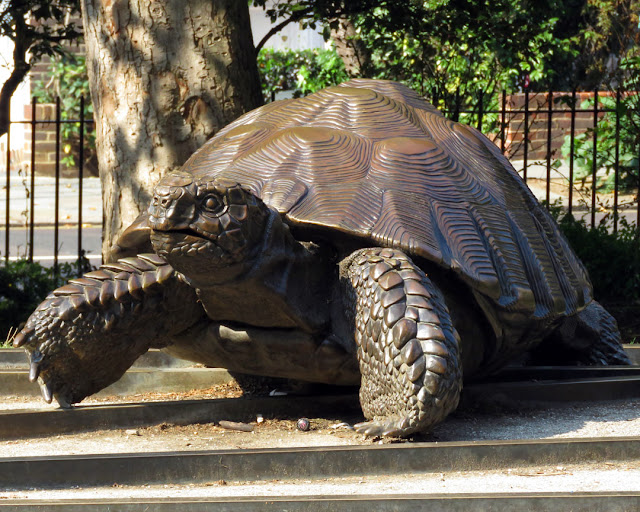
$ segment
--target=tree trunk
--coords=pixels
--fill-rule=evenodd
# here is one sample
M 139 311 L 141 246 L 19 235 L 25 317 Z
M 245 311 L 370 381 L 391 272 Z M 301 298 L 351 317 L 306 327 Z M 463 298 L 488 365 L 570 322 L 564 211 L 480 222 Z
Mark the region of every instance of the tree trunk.
M 112 248 L 120 234 L 148 204 L 153 186 L 165 173 L 179 168 L 193 152 L 222 127 L 246 111 L 259 106 L 262 100 L 251 32 L 247 2 L 235 0 L 82 0 L 87 54 L 87 63 L 96 123 L 97 150 L 103 195 L 104 220 L 103 235 L 103 255 L 107 261 L 113 257 Z
M 352 77 L 368 77 L 370 72 L 370 53 L 357 34 L 356 28 L 352 21 L 346 17 L 343 17 L 332 20 L 331 25 L 331 37 L 335 45 L 337 53 L 344 62 L 347 73 Z

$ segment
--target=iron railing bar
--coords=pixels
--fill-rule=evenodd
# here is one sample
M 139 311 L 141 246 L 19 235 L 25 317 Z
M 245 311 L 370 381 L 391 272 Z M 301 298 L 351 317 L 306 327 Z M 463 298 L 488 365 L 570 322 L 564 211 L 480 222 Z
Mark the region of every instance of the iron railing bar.
M 535 113 L 539 115 L 547 115 L 549 111 L 546 107 L 545 109 L 540 109 L 530 110 L 530 113 Z M 564 113 L 570 114 L 572 109 L 553 109 L 552 112 L 553 114 Z M 590 114 L 594 113 L 594 109 L 576 109 L 577 114 L 578 113 Z M 599 113 L 615 113 L 615 109 L 610 109 L 600 108 L 596 111 Z M 483 114 L 501 114 L 501 110 L 483 110 Z M 461 114 L 472 114 L 476 112 L 476 111 L 472 109 L 470 110 L 459 110 L 458 112 Z M 444 114 L 448 115 L 452 112 L 447 111 L 443 111 Z M 517 110 L 514 112 L 521 112 L 521 110 Z
M 457 122 L 459 121 L 460 107 L 460 91 L 459 86 L 457 89 L 456 87 L 455 100 L 455 108 L 453 116 L 453 120 Z
M 505 153 L 506 141 L 506 92 L 503 88 L 502 93 L 502 97 L 501 120 L 501 151 L 503 155 Z
M 59 206 L 60 172 L 60 145 L 61 125 L 60 120 L 61 114 L 60 109 L 61 105 L 60 98 L 56 97 L 56 112 L 55 125 L 56 129 L 55 138 L 55 200 L 54 241 L 54 274 L 58 277 L 59 269 L 58 265 L 59 237 Z
M 591 209 L 591 228 L 595 228 L 596 200 L 597 176 L 597 139 L 598 111 L 597 107 L 598 103 L 598 89 L 595 89 L 594 93 L 593 126 L 593 136 L 592 159 L 592 186 Z
M 82 219 L 83 197 L 83 174 L 84 152 L 84 115 L 85 101 L 84 96 L 81 96 L 80 101 L 80 115 L 79 152 L 78 175 L 79 182 L 78 205 L 78 239 L 77 243 L 78 251 L 78 256 L 79 264 L 83 255 L 82 243 L 83 217 Z M 79 265 L 79 272 L 82 273 L 82 266 Z
M 524 128 L 524 137 L 523 144 L 524 142 L 523 152 L 524 150 L 523 159 L 524 157 L 523 166 L 523 177 L 525 184 L 527 181 L 528 153 L 529 126 L 529 90 L 525 88 L 525 95 Z
M 480 132 L 482 131 L 483 121 L 483 114 L 484 116 L 483 107 L 484 91 L 481 89 L 479 93 L 478 102 L 478 118 L 477 127 Z
M 6 211 L 5 242 L 5 259 L 8 264 L 10 253 L 9 255 L 10 249 L 10 186 L 11 184 L 10 179 L 11 147 L 10 134 L 11 130 L 10 109 L 7 113 L 9 117 L 7 128 L 7 134 L 6 171 Z
M 568 209 L 568 213 L 572 214 L 573 191 L 574 175 L 575 130 L 576 114 L 576 110 L 575 108 L 577 100 L 577 93 L 575 87 L 572 92 L 572 98 L 571 102 L 572 106 L 571 112 L 570 135 L 570 145 L 569 168 L 569 186 Z
M 32 99 L 31 126 L 31 170 L 30 193 L 30 214 L 29 237 L 29 261 L 33 263 L 34 249 L 34 238 L 35 216 L 35 165 L 36 160 L 35 156 L 36 150 L 36 119 L 37 99 L 34 95 Z
M 619 188 L 619 155 L 620 133 L 620 117 L 621 95 L 621 91 L 618 87 L 616 94 L 615 133 L 615 145 L 614 168 L 615 175 L 614 176 L 615 181 L 614 184 L 614 196 L 613 219 L 613 230 L 614 234 L 617 233 L 618 227 L 618 216 Z
M 547 210 L 550 206 L 550 195 L 551 173 L 551 149 L 552 139 L 551 135 L 552 129 L 552 116 L 553 92 L 549 91 L 547 100 L 548 102 L 547 134 L 547 144 L 546 167 L 546 194 Z

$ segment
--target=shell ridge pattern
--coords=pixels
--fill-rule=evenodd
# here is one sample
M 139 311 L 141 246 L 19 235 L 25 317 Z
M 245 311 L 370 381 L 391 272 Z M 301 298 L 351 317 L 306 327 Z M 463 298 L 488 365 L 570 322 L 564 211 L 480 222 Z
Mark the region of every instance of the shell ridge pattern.
M 395 247 L 417 253 L 426 258 L 441 264 L 443 260 L 442 248 L 438 246 L 437 240 L 432 219 L 432 207 L 429 198 L 421 194 L 397 190 L 388 189 L 383 192 L 382 212 L 373 229 L 373 238 L 382 245 L 390 247 Z M 415 216 L 415 210 L 419 210 L 423 215 Z M 411 210 L 406 206 L 411 205 Z
M 576 312 L 580 306 L 584 306 L 583 297 L 581 302 L 577 291 L 581 287 L 575 287 L 576 276 L 567 259 L 563 258 L 561 254 L 561 248 L 550 223 L 544 212 L 539 208 L 534 211 L 534 218 L 539 230 L 546 235 L 541 237 L 544 243 L 554 269 L 558 284 L 561 294 L 553 294 L 556 299 L 556 311 L 561 311 L 567 314 L 572 314 Z M 560 303 L 560 298 L 565 299 Z
M 538 252 L 534 250 L 531 241 L 514 217 L 513 212 L 507 211 L 507 218 L 510 222 L 513 235 L 524 264 L 524 269 L 534 297 L 535 302 L 533 316 L 540 319 L 548 317 L 550 314 L 553 302 L 551 294 L 551 288 L 547 281 L 547 277 L 538 258 Z
M 414 92 L 398 83 L 357 79 L 300 99 L 276 102 L 241 117 L 213 138 L 207 151 L 195 153 L 185 171 L 205 176 L 220 176 L 252 189 L 290 222 L 311 231 L 333 229 L 383 245 L 398 248 L 451 268 L 466 282 L 501 307 L 524 312 L 535 306 L 536 317 L 559 314 L 558 305 L 564 300 L 567 313 L 590 298 L 590 286 L 585 272 L 555 228 L 536 218 L 537 201 L 498 148 L 474 129 L 447 119 Z
M 413 90 L 396 82 L 388 80 L 377 80 L 374 82 L 376 91 L 380 94 L 388 97 L 399 103 L 403 103 L 419 111 L 426 111 L 441 116 L 443 115 L 431 104 Z M 340 87 L 363 88 L 372 89 L 372 80 L 364 79 L 353 79 L 345 83 L 337 85 Z
M 500 297 L 500 281 L 493 264 L 487 253 L 481 234 L 477 232 L 476 225 L 468 213 L 469 203 L 463 203 L 458 205 L 444 204 L 434 205 L 437 222 L 441 231 L 449 242 L 449 248 L 452 255 L 452 268 L 463 275 L 463 279 L 467 275 L 475 287 L 497 302 Z M 457 262 L 456 266 L 453 261 Z
M 457 204 L 465 200 L 480 204 L 495 202 L 483 185 L 473 174 L 467 171 L 443 149 L 426 139 L 392 138 L 376 144 L 371 169 L 372 178 L 388 187 L 397 187 L 399 183 L 401 188 L 423 194 L 435 201 Z
M 408 136 L 423 137 L 425 133 L 421 124 L 414 114 L 413 109 L 371 89 L 355 89 L 344 86 L 326 89 L 313 95 L 317 100 L 326 102 L 327 106 L 319 111 L 312 121 L 312 125 L 321 126 L 327 124 L 332 127 L 342 127 L 350 131 L 358 133 L 370 140 L 375 141 L 397 136 Z M 379 122 L 384 117 L 384 123 Z
M 530 246 L 536 255 L 540 266 L 540 270 L 544 276 L 544 281 L 548 288 L 550 301 L 548 305 L 552 313 L 564 312 L 566 308 L 564 297 L 561 284 L 561 278 L 558 273 L 557 258 L 549 244 L 548 238 L 543 226 L 536 217 L 534 212 L 531 212 L 530 219 L 534 227 L 532 231 L 525 233 L 529 240 Z M 530 235 L 537 232 L 538 237 Z
M 490 208 L 479 205 L 474 205 L 468 211 L 471 218 L 476 225 L 476 229 L 482 235 L 481 239 L 485 245 L 485 249 L 496 270 L 501 289 L 501 295 L 498 302 L 503 308 L 508 308 L 522 300 L 529 290 L 529 283 L 522 271 L 523 263 L 512 241 L 513 235 L 509 228 L 509 224 L 504 216 L 503 210 L 497 207 Z

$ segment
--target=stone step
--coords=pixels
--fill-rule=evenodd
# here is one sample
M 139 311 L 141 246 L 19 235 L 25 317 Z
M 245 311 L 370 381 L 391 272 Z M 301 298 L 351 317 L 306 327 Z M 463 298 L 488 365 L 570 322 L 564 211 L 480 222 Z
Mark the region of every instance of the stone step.
M 176 358 L 160 350 L 152 349 L 140 357 L 133 365 L 137 368 L 172 368 L 191 367 L 197 363 Z M 28 359 L 26 353 L 23 349 L 0 349 L 0 369 L 4 369 L 19 370 L 28 368 Z
M 195 363 L 188 361 L 176 358 L 160 350 L 153 349 L 142 355 L 134 364 L 134 367 L 143 368 L 174 368 L 194 366 Z M 10 369 L 15 370 L 28 368 L 28 361 L 25 351 L 21 349 L 0 349 L 0 369 Z M 625 350 L 632 361 L 633 365 L 640 365 L 640 345 L 634 344 L 632 345 L 624 345 Z
M 118 381 L 101 391 L 95 396 L 130 395 L 152 392 L 182 392 L 197 389 L 204 389 L 229 382 L 232 378 L 226 370 L 209 368 L 132 368 L 123 375 Z M 39 385 L 28 381 L 28 370 L 0 370 L 0 396 L 12 396 L 35 397 L 40 395 Z
M 414 512 L 418 510 L 436 510 L 442 512 L 460 512 L 476 510 L 484 510 L 496 512 L 529 512 L 535 510 L 554 512 L 634 511 L 640 509 L 640 492 L 609 492 L 587 493 L 545 492 L 544 493 L 442 494 L 336 495 L 258 496 L 203 497 L 116 499 L 65 499 L 61 500 L 31 499 L 26 504 L 24 499 L 6 499 L 0 504 L 0 508 L 25 512 L 45 510 L 58 510 L 66 512 L 101 512 L 105 510 L 116 510 L 122 512 L 134 512 L 152 510 L 156 512 L 199 512 L 203 510 L 218 510 L 226 512 L 273 512 L 285 510 L 291 512 L 369 512 L 373 510 L 384 512 Z
M 425 442 L 355 446 L 310 446 L 260 449 L 227 449 L 146 453 L 124 453 L 0 458 L 0 471 L 2 486 L 16 489 L 70 487 L 97 487 L 114 485 L 131 486 L 173 484 L 205 484 L 209 482 L 246 482 L 307 479 L 312 480 L 359 476 L 397 475 L 450 473 L 458 471 L 486 471 L 499 469 L 562 466 L 596 460 L 617 464 L 625 462 L 634 463 L 640 459 L 640 437 L 582 438 L 527 440 L 500 440 L 457 442 Z

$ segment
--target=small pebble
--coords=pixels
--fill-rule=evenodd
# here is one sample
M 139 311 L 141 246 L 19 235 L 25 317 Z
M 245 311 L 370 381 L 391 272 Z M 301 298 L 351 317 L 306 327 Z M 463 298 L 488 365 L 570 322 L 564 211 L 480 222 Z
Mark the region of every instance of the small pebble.
M 300 418 L 297 422 L 297 426 L 298 430 L 303 431 L 308 431 L 310 428 L 310 423 L 309 419 L 305 418 Z

